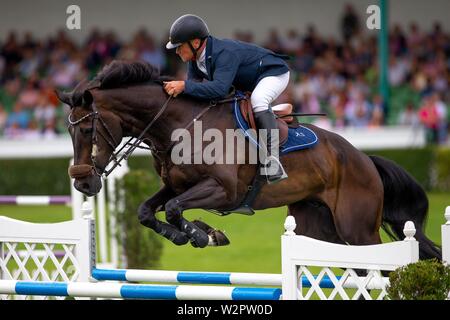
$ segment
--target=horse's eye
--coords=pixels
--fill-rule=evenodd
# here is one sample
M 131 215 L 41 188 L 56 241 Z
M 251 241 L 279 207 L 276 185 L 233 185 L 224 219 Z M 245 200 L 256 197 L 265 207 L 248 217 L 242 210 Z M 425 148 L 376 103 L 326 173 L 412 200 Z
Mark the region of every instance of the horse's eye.
M 90 128 L 80 128 L 80 132 L 84 134 L 91 134 L 93 130 L 91 126 Z

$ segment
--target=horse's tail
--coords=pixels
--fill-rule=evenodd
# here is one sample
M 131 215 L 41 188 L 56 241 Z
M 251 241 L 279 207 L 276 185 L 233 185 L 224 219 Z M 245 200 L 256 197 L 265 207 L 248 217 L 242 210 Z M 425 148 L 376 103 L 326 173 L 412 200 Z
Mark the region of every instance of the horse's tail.
M 414 223 L 416 230 L 415 237 L 419 243 L 419 255 L 420 259 L 429 259 L 433 258 L 442 259 L 441 248 L 426 237 L 424 230 L 426 223 L 428 208 L 428 199 L 424 190 L 412 176 L 402 168 L 392 161 L 376 156 L 370 156 L 378 171 L 382 180 L 384 187 L 384 198 L 382 227 L 392 240 L 400 240 L 404 238 L 403 229 L 405 222 L 409 220 Z

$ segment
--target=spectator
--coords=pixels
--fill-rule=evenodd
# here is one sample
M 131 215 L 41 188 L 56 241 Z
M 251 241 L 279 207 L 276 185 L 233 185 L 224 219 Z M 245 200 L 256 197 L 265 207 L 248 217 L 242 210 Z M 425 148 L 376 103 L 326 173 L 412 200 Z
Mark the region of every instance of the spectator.
M 0 87 L 0 104 L 2 104 L 4 109 L 8 113 L 12 112 L 15 104 L 16 102 L 21 89 L 21 83 L 19 78 L 15 77 L 7 81 L 3 88 Z
M 294 29 L 290 29 L 287 33 L 287 34 L 286 38 L 281 41 L 282 49 L 283 52 L 290 55 L 293 55 L 299 50 L 300 46 L 300 37 L 296 30 Z
M 55 106 L 49 100 L 48 96 L 44 95 L 41 95 L 37 106 L 34 111 L 34 118 L 36 122 L 37 127 L 44 129 L 47 125 L 48 122 L 54 122 L 56 117 L 56 113 Z
M 1 54 L 4 60 L 5 67 L 3 76 L 0 80 L 5 79 L 9 79 L 15 76 L 15 72 L 17 64 L 22 60 L 22 55 L 19 44 L 17 40 L 17 36 L 15 32 L 10 32 L 4 45 L 1 51 Z
M 42 134 L 43 139 L 54 139 L 57 135 L 57 133 L 56 124 L 54 120 L 48 120 L 45 125 L 45 127 Z
M 419 110 L 419 118 L 421 122 L 425 127 L 427 132 L 427 138 L 429 142 L 434 143 L 438 143 L 439 139 L 439 113 L 433 100 L 430 96 L 426 96 L 423 100 L 422 104 Z
M 20 137 L 22 139 L 33 140 L 37 140 L 41 138 L 41 134 L 36 121 L 37 120 L 31 119 L 28 124 L 28 127 L 24 130 L 23 131 Z
M 268 49 L 276 53 L 281 53 L 283 52 L 282 41 L 276 28 L 271 28 L 268 35 L 267 39 L 264 43 L 263 46 Z
M 36 76 L 30 78 L 21 92 L 18 97 L 18 103 L 25 109 L 34 109 L 38 103 L 38 102 L 40 95 L 39 87 L 39 83 Z
M 140 52 L 138 56 L 139 59 L 151 64 L 157 66 L 160 70 L 164 68 L 165 64 L 165 59 L 163 55 L 163 53 L 161 49 L 156 47 L 154 39 L 150 36 L 146 36 L 142 41 L 140 49 Z
M 394 55 L 390 55 L 389 67 L 388 76 L 390 84 L 395 87 L 399 86 L 404 83 L 406 79 L 409 72 L 409 68 L 407 63 L 404 59 L 398 58 Z
M 370 116 L 370 112 L 371 108 L 368 101 L 365 99 L 364 94 L 360 92 L 354 98 L 350 98 L 346 105 L 345 109 L 345 113 L 346 119 L 348 125 L 354 127 L 367 127 L 369 123 Z
M 0 106 L 0 135 L 3 134 L 3 133 L 6 123 L 8 115 L 1 103 Z
M 415 23 L 411 23 L 409 27 L 409 34 L 407 38 L 407 44 L 409 49 L 415 51 L 416 51 L 422 42 L 423 40 L 423 35 L 420 31 L 418 25 Z
M 445 143 L 447 139 L 447 125 L 448 127 L 447 118 L 447 114 L 448 112 L 446 104 L 441 100 L 439 93 L 436 92 L 431 95 L 430 99 L 430 103 L 434 106 L 432 107 L 436 110 L 437 120 L 437 141 L 440 145 L 441 144 Z
M 320 111 L 320 104 L 318 99 L 316 95 L 308 92 L 305 92 L 302 99 L 301 104 L 301 112 L 306 113 L 319 113 Z
M 406 106 L 406 108 L 402 111 L 401 112 L 399 116 L 399 125 L 417 127 L 420 123 L 418 113 L 415 109 L 413 104 L 409 102 Z
M 10 113 L 7 119 L 6 125 L 6 129 L 7 129 L 12 126 L 14 133 L 15 131 L 14 135 L 16 135 L 15 129 L 25 130 L 28 126 L 31 119 L 31 116 L 29 112 L 24 107 L 20 102 L 17 102 L 14 107 L 13 112 Z
M 347 97 L 345 90 L 338 90 L 338 91 L 334 93 L 330 99 L 330 104 L 333 115 L 335 119 L 334 122 L 334 126 L 338 128 L 341 128 L 345 126 L 345 109 L 348 100 Z
M 369 124 L 370 127 L 379 127 L 383 125 L 384 123 L 384 117 L 385 111 L 384 113 L 385 107 L 383 101 L 383 99 L 381 95 L 378 94 L 373 97 L 372 103 L 370 119 Z
M 345 7 L 345 11 L 341 19 L 341 28 L 342 36 L 343 38 L 346 42 L 350 40 L 352 36 L 359 32 L 360 25 L 359 18 L 351 4 L 347 4 Z

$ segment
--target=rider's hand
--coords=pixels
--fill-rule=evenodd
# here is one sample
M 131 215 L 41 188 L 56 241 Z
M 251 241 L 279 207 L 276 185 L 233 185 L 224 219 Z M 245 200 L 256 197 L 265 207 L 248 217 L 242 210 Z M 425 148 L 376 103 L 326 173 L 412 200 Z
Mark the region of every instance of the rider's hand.
M 166 92 L 174 97 L 183 92 L 185 88 L 185 82 L 183 81 L 171 81 L 169 82 L 164 82 L 164 88 Z

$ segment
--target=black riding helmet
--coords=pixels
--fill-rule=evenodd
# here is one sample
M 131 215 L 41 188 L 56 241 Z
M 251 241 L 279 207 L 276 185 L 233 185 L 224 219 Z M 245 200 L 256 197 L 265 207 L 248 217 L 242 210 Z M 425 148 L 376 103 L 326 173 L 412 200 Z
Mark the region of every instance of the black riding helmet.
M 197 16 L 192 14 L 187 14 L 180 17 L 176 20 L 173 23 L 170 30 L 169 41 L 166 46 L 167 49 L 173 49 L 177 47 L 186 42 L 188 42 L 195 56 L 197 52 L 197 50 L 193 48 L 189 41 L 195 39 L 202 39 L 201 47 L 205 38 L 209 36 L 209 29 L 204 20 Z

